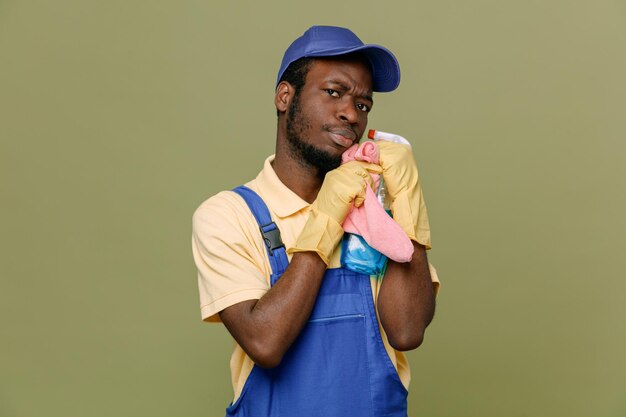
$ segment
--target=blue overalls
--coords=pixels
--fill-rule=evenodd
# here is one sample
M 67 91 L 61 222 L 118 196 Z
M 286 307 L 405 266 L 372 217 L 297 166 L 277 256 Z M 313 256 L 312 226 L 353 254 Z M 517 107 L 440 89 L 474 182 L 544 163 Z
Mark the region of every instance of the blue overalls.
M 383 345 L 374 306 L 369 276 L 339 268 L 326 270 L 316 303 L 308 322 L 292 346 L 288 350 L 279 366 L 271 369 L 254 366 L 238 399 L 227 408 L 226 417 L 407 417 L 407 393 Z M 277 226 L 272 220 L 266 205 L 256 193 L 243 185 L 233 190 L 243 197 L 257 220 L 265 241 L 272 270 L 271 285 L 275 284 L 288 265 L 288 259 Z

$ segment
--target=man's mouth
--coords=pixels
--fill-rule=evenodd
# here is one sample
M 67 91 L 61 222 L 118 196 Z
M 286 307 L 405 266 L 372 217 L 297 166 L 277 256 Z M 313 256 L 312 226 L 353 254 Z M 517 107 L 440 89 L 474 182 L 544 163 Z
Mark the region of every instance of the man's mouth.
M 338 145 L 342 147 L 347 148 L 353 145 L 357 139 L 357 136 L 355 132 L 349 129 L 338 128 L 340 129 L 329 129 L 330 137 L 333 142 Z

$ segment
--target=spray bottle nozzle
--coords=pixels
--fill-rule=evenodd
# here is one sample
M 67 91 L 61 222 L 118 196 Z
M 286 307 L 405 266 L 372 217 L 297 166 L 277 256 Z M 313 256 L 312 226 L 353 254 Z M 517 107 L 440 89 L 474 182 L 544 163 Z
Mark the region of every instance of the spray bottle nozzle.
M 372 129 L 370 129 L 368 133 L 368 138 L 374 140 L 383 140 L 392 142 L 406 145 L 410 147 L 411 145 L 409 141 L 403 137 L 395 134 L 379 131 Z

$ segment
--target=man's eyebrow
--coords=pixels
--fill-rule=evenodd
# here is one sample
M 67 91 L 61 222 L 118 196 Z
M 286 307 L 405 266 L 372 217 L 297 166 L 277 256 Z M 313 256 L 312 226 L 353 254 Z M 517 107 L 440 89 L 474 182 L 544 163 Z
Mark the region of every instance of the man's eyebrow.
M 345 91 L 345 90 L 349 90 L 349 88 L 344 82 L 337 80 L 332 80 L 332 79 L 328 81 L 330 83 L 337 86 L 341 89 Z M 361 95 L 361 97 L 371 102 L 373 102 L 373 95 L 370 93 L 366 93 Z

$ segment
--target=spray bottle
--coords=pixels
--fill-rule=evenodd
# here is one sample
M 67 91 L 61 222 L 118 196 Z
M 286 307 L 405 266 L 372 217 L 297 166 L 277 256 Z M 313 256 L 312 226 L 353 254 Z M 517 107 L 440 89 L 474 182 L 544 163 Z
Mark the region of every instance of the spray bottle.
M 379 275 L 384 273 L 387 262 L 387 257 L 368 245 L 364 238 L 358 235 L 348 233 L 344 233 L 341 251 L 341 265 L 346 268 L 355 272 L 370 275 Z M 385 140 L 410 146 L 409 142 L 401 136 L 374 130 L 368 131 L 368 138 L 375 140 Z M 376 195 L 378 200 L 388 214 L 391 215 L 390 207 L 390 203 L 383 177 L 381 175 Z

